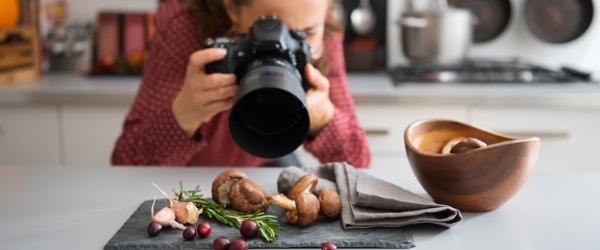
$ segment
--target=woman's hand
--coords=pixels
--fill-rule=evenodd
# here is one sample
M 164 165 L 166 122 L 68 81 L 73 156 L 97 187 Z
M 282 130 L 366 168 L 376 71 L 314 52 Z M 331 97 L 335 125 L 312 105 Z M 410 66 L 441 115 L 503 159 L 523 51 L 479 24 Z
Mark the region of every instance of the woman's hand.
M 198 51 L 191 55 L 188 66 L 183 87 L 176 97 L 172 104 L 172 108 L 175 119 L 188 136 L 192 136 L 201 124 L 208 122 L 217 114 L 231 108 L 233 104 L 233 98 L 238 89 L 236 82 L 236 76 L 233 74 L 224 74 L 218 73 L 210 74 L 206 74 L 205 69 L 205 65 L 215 61 L 223 59 L 226 54 L 226 50 L 217 48 L 211 48 Z
M 334 106 L 329 97 L 329 91 L 330 85 L 329 80 L 310 64 L 305 67 L 305 75 L 308 81 L 312 86 L 306 93 L 306 98 L 310 121 L 310 125 L 309 136 L 312 137 L 316 136 L 329 122 L 332 118 L 334 113 Z

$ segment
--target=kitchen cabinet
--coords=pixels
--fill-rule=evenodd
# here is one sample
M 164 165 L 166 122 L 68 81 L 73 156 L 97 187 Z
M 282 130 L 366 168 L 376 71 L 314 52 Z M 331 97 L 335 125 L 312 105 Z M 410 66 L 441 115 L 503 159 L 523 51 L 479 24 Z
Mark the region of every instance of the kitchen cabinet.
M 600 148 L 600 134 L 597 130 L 600 126 L 600 110 L 586 109 L 553 109 L 547 108 L 513 107 L 502 108 L 498 107 L 479 107 L 471 109 L 471 119 L 473 124 L 496 132 L 521 138 L 525 138 L 535 136 L 540 138 L 540 150 L 536 166 L 553 169 L 565 168 L 572 169 L 589 170 L 598 168 L 598 148 Z
M 421 119 L 436 118 L 440 118 L 451 119 L 466 122 L 468 117 L 467 111 L 467 107 L 459 105 L 454 106 L 420 105 L 399 105 L 381 104 L 379 105 L 356 105 L 356 113 L 360 124 L 366 132 L 368 142 L 371 153 L 371 166 L 380 165 L 392 167 L 399 166 L 401 161 L 405 161 L 406 156 L 404 142 L 404 132 L 410 123 Z M 300 148 L 296 153 L 301 163 L 305 166 L 313 166 L 319 162 L 309 153 Z
M 104 105 L 100 106 L 84 105 L 63 105 L 61 109 L 62 117 L 62 124 L 64 133 L 65 165 L 85 165 L 89 166 L 102 165 L 110 165 L 112 151 L 115 143 L 121 132 L 124 119 L 128 110 L 128 106 L 122 105 Z
M 55 106 L 27 105 L 9 106 L 0 106 L 0 165 L 20 164 L 31 165 L 59 165 L 61 152 L 60 147 L 60 143 L 59 121 L 57 112 Z

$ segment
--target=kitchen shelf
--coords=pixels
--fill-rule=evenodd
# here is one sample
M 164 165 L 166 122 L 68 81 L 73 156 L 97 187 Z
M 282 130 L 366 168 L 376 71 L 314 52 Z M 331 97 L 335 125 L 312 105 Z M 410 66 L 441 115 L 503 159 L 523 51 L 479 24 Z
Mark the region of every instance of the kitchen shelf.
M 8 70 L 16 68 L 21 67 L 33 66 L 34 60 L 34 58 L 29 56 L 30 57 L 19 57 L 13 58 L 6 60 L 0 60 L 0 73 L 4 70 Z
M 19 53 L 28 52 L 32 51 L 32 46 L 31 44 L 26 42 L 21 42 L 23 43 L 5 44 L 0 44 L 0 55 L 6 53 Z

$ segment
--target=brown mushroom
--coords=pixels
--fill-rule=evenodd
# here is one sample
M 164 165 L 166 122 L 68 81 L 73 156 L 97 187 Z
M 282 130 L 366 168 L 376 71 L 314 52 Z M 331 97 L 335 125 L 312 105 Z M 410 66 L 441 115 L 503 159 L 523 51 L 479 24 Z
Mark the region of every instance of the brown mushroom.
M 212 184 L 212 196 L 213 200 L 217 203 L 226 204 L 230 203 L 229 195 L 229 191 L 233 183 L 241 179 L 248 179 L 247 175 L 243 172 L 237 169 L 230 169 L 222 172 L 215 178 Z
M 306 174 L 298 180 L 290 190 L 287 197 L 292 200 L 294 200 L 302 193 L 309 192 L 307 193 L 312 193 L 314 190 L 316 186 L 318 181 L 318 177 L 316 175 L 312 174 Z
M 470 150 L 479 148 L 487 146 L 487 144 L 480 140 L 475 138 L 465 138 L 457 143 L 450 149 L 450 153 L 464 153 Z
M 331 219 L 336 219 L 340 216 L 342 208 L 341 201 L 339 194 L 333 190 L 324 188 L 318 191 L 318 198 L 320 205 L 320 211 L 326 218 Z
M 229 199 L 231 207 L 235 210 L 240 212 L 249 213 L 253 213 L 259 211 L 265 212 L 269 206 L 269 202 L 267 199 L 267 194 L 265 190 L 257 183 L 249 179 L 242 179 L 233 183 L 229 192 Z
M 315 222 L 319 214 L 320 209 L 320 205 L 318 200 L 316 196 L 312 193 L 304 192 L 299 195 L 295 200 L 291 200 L 282 194 L 273 195 L 269 197 L 269 201 L 273 204 L 281 207 L 287 210 L 286 215 L 286 221 L 291 224 L 297 224 L 298 226 L 305 227 L 309 226 Z
M 466 138 L 461 136 L 459 137 L 455 137 L 447 141 L 441 150 L 440 154 L 449 154 L 452 147 L 462 140 Z

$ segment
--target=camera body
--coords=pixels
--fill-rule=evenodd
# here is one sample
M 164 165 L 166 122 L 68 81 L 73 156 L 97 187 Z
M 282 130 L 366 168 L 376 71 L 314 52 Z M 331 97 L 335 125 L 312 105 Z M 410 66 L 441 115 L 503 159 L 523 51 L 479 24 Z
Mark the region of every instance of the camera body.
M 244 74 L 246 69 L 251 67 L 252 62 L 259 63 L 261 58 L 268 57 L 272 57 L 289 62 L 292 66 L 296 68 L 304 81 L 302 83 L 305 90 L 309 87 L 304 77 L 304 69 L 310 58 L 310 47 L 306 41 L 306 36 L 304 32 L 295 30 L 291 30 L 276 16 L 269 17 L 265 16 L 261 16 L 253 25 L 247 34 L 236 39 L 227 37 L 209 38 L 205 41 L 205 48 L 223 48 L 227 50 L 227 54 L 225 58 L 219 61 L 206 65 L 206 73 L 235 73 L 239 80 Z
M 210 38 L 205 41 L 205 48 L 223 48 L 227 50 L 227 54 L 224 59 L 205 65 L 206 73 L 234 73 L 237 77 L 239 90 L 234 99 L 234 103 L 229 118 L 229 127 L 233 139 L 242 149 L 256 156 L 267 158 L 277 158 L 291 153 L 304 142 L 308 134 L 310 122 L 304 93 L 310 86 L 304 75 L 304 69 L 310 58 L 310 47 L 306 41 L 306 35 L 301 31 L 291 30 L 280 20 L 276 16 L 270 17 L 263 16 L 253 24 L 248 33 L 236 39 L 226 37 Z

